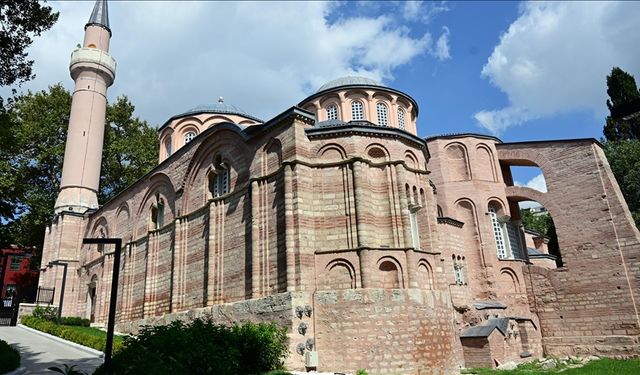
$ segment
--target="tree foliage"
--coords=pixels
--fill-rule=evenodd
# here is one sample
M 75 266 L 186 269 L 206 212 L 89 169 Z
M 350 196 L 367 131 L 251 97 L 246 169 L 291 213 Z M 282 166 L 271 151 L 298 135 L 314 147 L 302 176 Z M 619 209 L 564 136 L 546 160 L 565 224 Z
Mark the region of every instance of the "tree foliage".
M 640 227 L 640 112 L 627 119 L 616 119 L 611 115 L 607 117 L 604 132 L 606 138 L 604 150 L 612 170 L 637 226 Z M 611 112 L 615 108 L 640 98 L 640 94 L 634 77 L 618 67 L 614 67 L 611 73 L 607 78 L 607 91 L 609 98 L 607 105 Z
M 0 86 L 6 86 L 27 81 L 35 77 L 32 70 L 33 60 L 28 60 L 26 50 L 33 42 L 33 36 L 39 36 L 42 32 L 51 28 L 58 19 L 59 14 L 37 0 L 22 0 L 18 1 L 6 0 L 0 0 L 0 46 Z
M 615 108 L 628 103 L 636 99 L 640 99 L 640 93 L 638 90 L 635 79 L 632 75 L 615 66 L 611 73 L 607 78 L 607 93 L 610 97 L 607 101 L 607 106 L 611 113 Z M 640 139 L 640 116 L 634 116 L 628 119 L 616 119 L 611 115 L 606 118 L 606 124 L 604 128 L 604 135 L 608 141 L 617 141 L 635 139 Z
M 50 223 L 59 187 L 71 104 L 71 94 L 59 84 L 44 91 L 29 93 L 15 98 L 9 102 L 5 111 L 0 113 L 0 193 L 3 198 L 0 207 L 0 242 L 34 246 L 40 251 L 46 225 Z M 101 173 L 102 177 L 98 202 L 103 203 L 114 196 L 153 168 L 157 163 L 158 142 L 156 132 L 147 122 L 134 117 L 134 107 L 126 96 L 121 96 L 113 103 L 108 105 Z
M 535 215 L 528 209 L 520 209 L 520 217 L 522 225 L 527 229 L 534 231 L 549 238 L 549 241 L 547 247 L 549 254 L 556 256 L 556 263 L 558 267 L 562 267 L 563 263 L 554 222 L 551 216 L 547 213 L 545 214 Z

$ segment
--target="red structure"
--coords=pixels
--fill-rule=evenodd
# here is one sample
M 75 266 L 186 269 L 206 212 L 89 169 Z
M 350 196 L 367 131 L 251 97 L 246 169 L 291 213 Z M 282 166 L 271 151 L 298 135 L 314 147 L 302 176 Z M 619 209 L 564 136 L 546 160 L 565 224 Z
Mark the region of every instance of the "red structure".
M 35 297 L 37 286 L 38 272 L 30 269 L 30 264 L 33 253 L 31 249 L 20 248 L 14 245 L 0 249 L 0 281 L 1 283 L 0 296 L 3 301 L 11 297 L 16 296 L 19 301 L 26 299 L 31 300 Z

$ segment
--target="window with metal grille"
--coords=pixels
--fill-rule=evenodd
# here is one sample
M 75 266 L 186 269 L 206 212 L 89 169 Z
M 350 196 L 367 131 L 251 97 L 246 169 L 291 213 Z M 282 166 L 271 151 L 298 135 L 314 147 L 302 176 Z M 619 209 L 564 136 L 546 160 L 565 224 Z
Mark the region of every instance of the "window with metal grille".
M 362 102 L 358 101 L 353 101 L 351 106 L 352 114 L 352 120 L 364 120 L 364 111 Z
M 228 166 L 223 162 L 219 159 L 218 159 L 209 175 L 209 191 L 212 198 L 215 198 L 227 194 L 229 191 L 229 186 L 230 174 Z
M 382 103 L 378 103 L 376 107 L 377 109 L 377 117 L 378 125 L 381 126 L 388 126 L 388 112 L 387 107 L 386 105 Z
M 184 144 L 186 144 L 188 143 L 195 138 L 196 134 L 194 131 L 190 131 L 186 133 L 185 132 L 184 139 Z
M 508 256 L 505 244 L 504 236 L 501 223 L 498 220 L 496 210 L 493 206 L 489 206 L 489 214 L 493 229 L 495 239 L 496 243 L 497 257 L 500 259 L 506 259 Z
M 524 259 L 524 255 L 523 248 L 521 245 L 519 225 L 515 222 L 511 221 L 506 224 L 510 250 L 513 258 L 518 259 Z
M 397 115 L 398 117 L 398 124 L 399 128 L 404 130 L 406 126 L 405 123 L 405 113 L 403 109 L 399 107 Z
M 166 140 L 164 146 L 165 144 L 165 150 L 167 157 L 171 156 L 172 154 L 172 145 L 171 140 L 170 138 Z
M 463 271 L 464 267 L 463 257 L 457 256 L 457 258 L 454 254 L 453 259 L 453 263 L 454 273 L 455 283 L 458 285 L 462 285 L 465 283 L 464 270 Z
M 337 120 L 338 118 L 338 109 L 336 105 L 331 105 L 326 109 L 327 113 L 327 119 L 330 120 Z

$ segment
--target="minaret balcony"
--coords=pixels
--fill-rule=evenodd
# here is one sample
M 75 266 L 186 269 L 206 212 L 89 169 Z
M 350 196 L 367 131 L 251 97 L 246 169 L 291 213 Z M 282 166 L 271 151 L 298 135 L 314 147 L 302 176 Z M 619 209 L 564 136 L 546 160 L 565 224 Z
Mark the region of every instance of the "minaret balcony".
M 70 69 L 72 77 L 74 80 L 83 68 L 95 69 L 106 74 L 108 79 L 108 86 L 112 83 L 115 78 L 116 62 L 114 58 L 106 52 L 98 49 L 85 47 L 77 49 L 71 54 Z

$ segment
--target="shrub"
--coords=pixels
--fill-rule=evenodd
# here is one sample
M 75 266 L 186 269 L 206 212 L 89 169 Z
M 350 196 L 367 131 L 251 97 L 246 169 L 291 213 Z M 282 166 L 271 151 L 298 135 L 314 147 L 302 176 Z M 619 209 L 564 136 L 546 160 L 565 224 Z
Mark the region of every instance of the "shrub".
M 78 326 L 89 327 L 90 325 L 90 320 L 88 319 L 83 318 L 79 317 L 62 317 L 59 323 L 59 324 L 71 326 Z
M 12 347 L 6 342 L 0 339 L 0 375 L 14 370 L 20 366 L 20 355 L 18 351 Z
M 50 306 L 43 307 L 38 305 L 34 309 L 32 313 L 33 316 L 40 319 L 48 320 L 53 321 L 57 319 L 57 308 Z
M 210 319 L 197 319 L 189 323 L 175 321 L 166 326 L 144 327 L 136 338 L 126 338 L 125 348 L 113 358 L 113 373 L 120 374 L 200 374 L 232 375 L 239 374 L 258 374 L 282 368 L 283 360 L 287 353 L 287 340 L 286 329 L 279 328 L 274 324 L 257 324 L 247 323 L 230 327 L 216 324 Z M 104 368 L 100 367 L 94 374 L 106 374 Z
M 104 352 L 106 343 L 106 332 L 93 328 L 77 326 L 61 325 L 52 321 L 46 320 L 32 316 L 23 316 L 21 321 L 24 325 L 55 336 L 86 346 L 93 348 Z M 113 352 L 121 351 L 123 344 L 123 339 L 118 336 L 114 336 L 113 348 Z

